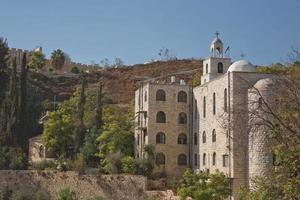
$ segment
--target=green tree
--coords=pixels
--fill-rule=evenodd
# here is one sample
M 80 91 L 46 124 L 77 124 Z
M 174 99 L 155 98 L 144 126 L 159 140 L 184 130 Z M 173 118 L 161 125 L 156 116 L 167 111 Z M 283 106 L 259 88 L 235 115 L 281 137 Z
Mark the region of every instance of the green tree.
M 45 64 L 46 61 L 45 56 L 42 52 L 43 51 L 34 51 L 30 58 L 30 60 L 28 64 L 29 68 L 35 70 L 37 70 L 42 68 L 46 65 Z
M 1 108 L 3 100 L 5 96 L 5 93 L 7 84 L 8 76 L 7 72 L 8 54 L 8 45 L 7 40 L 1 37 L 0 38 L 0 108 Z
M 56 49 L 58 50 L 54 50 L 51 54 L 51 64 L 53 68 L 57 70 L 62 69 L 62 68 L 64 65 L 66 58 L 65 53 L 60 49 Z
M 61 110 L 58 111 L 50 112 L 49 117 L 44 126 L 43 137 L 46 144 L 47 149 L 48 149 L 54 153 L 58 157 L 62 156 L 63 157 L 70 157 L 68 156 L 73 153 L 71 148 L 74 144 L 74 131 L 76 127 L 75 122 L 72 118 L 72 116 L 66 113 L 65 113 Z
M 133 144 L 134 140 L 134 136 L 131 130 L 131 119 L 130 115 L 125 115 L 115 108 L 111 107 L 105 107 L 103 110 L 103 125 L 101 131 L 101 133 L 97 139 L 99 142 L 99 154 L 103 168 L 109 169 L 114 168 L 114 164 L 119 165 L 116 167 L 120 172 L 121 166 L 121 160 L 123 156 L 133 156 L 134 151 Z
M 185 171 L 185 172 L 182 179 L 182 182 L 178 190 L 179 195 L 183 200 L 187 198 L 187 197 L 191 197 L 196 200 L 221 200 L 225 199 L 229 196 L 230 192 L 230 185 L 229 178 L 227 178 L 224 174 L 217 171 L 216 173 L 212 174 L 204 173 L 200 173 L 196 174 L 191 171 L 191 169 L 189 169 Z
M 61 190 L 60 189 L 58 196 L 58 200 L 75 200 L 77 199 L 76 194 L 76 193 L 69 188 L 65 188 Z
M 73 66 L 70 71 L 71 73 L 75 74 L 79 74 L 80 72 L 79 68 L 77 66 Z

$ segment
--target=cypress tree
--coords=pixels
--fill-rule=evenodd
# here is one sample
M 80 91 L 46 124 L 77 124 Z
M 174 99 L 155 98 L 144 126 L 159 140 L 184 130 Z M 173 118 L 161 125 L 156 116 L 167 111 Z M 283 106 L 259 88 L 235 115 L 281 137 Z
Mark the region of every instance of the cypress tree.
M 75 141 L 76 143 L 75 147 L 77 152 L 79 151 L 79 149 L 83 143 L 84 142 L 85 134 L 84 116 L 84 108 L 86 100 L 85 89 L 87 85 L 86 77 L 84 73 L 81 78 L 82 79 L 81 82 L 80 95 L 78 104 L 77 108 L 78 110 L 78 118 L 79 124 L 77 132 L 77 136 Z
M 99 131 L 101 129 L 102 125 L 102 112 L 103 108 L 102 105 L 103 107 L 102 98 L 102 88 L 103 86 L 101 82 L 99 84 L 99 89 L 97 95 L 96 111 L 95 114 L 95 123 L 96 131 Z
M 27 123 L 27 73 L 28 69 L 26 65 L 26 53 L 23 53 L 21 68 L 20 83 L 20 89 L 19 108 L 19 127 L 18 134 L 21 134 L 18 136 L 19 142 L 19 144 L 22 145 L 26 144 L 27 141 L 25 141 L 26 137 Z
M 16 59 L 14 56 L 12 67 L 10 79 L 9 90 L 9 92 L 7 96 L 7 106 L 8 110 L 7 117 L 7 132 L 6 130 L 7 138 L 7 144 L 10 145 L 16 144 L 17 135 L 16 137 L 17 130 L 18 114 L 17 115 L 18 107 L 18 100 L 17 81 L 17 72 Z
M 6 90 L 8 78 L 7 70 L 8 54 L 8 45 L 7 40 L 1 37 L 0 38 L 0 109 L 1 107 L 5 97 Z

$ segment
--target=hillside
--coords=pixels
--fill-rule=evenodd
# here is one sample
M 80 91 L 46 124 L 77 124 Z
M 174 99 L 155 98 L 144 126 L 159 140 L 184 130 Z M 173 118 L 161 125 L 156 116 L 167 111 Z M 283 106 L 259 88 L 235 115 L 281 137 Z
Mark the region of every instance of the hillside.
M 138 88 L 139 81 L 157 77 L 157 80 L 164 81 L 168 80 L 171 75 L 176 75 L 176 82 L 183 78 L 187 83 L 191 80 L 194 74 L 202 72 L 202 60 L 192 60 L 184 59 L 186 60 L 163 61 L 159 61 L 146 64 L 136 64 L 136 65 L 119 68 L 114 68 L 100 69 L 86 74 L 90 89 L 94 89 L 98 85 L 99 81 L 102 81 L 104 85 L 104 91 L 108 94 L 114 104 L 118 104 L 121 106 L 125 106 L 130 103 L 134 95 L 134 91 Z M 40 90 L 44 99 L 52 100 L 56 94 L 58 102 L 69 98 L 80 82 L 80 76 L 71 74 L 60 74 L 56 75 L 47 73 L 32 73 L 33 82 Z

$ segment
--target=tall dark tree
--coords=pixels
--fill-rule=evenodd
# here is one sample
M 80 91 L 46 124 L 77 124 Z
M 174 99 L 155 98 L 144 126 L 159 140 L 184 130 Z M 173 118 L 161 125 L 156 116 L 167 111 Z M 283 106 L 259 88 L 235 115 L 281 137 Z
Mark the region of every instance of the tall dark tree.
M 76 142 L 75 146 L 77 152 L 78 151 L 84 141 L 85 135 L 86 130 L 84 122 L 84 108 L 86 100 L 85 88 L 87 87 L 86 75 L 84 73 L 81 78 L 82 79 L 81 82 L 80 94 L 78 103 L 77 107 L 78 111 L 78 119 L 79 125 L 77 131 Z
M 61 69 L 63 67 L 66 60 L 66 56 L 64 52 L 60 49 L 56 49 L 58 50 L 54 50 L 51 54 L 51 65 L 57 70 Z
M 97 131 L 99 131 L 101 128 L 103 120 L 102 119 L 103 104 L 102 99 L 102 90 L 103 86 L 101 82 L 99 84 L 99 89 L 97 95 L 97 99 L 95 115 L 95 126 Z
M 0 38 L 0 109 L 3 102 L 4 101 L 7 84 L 8 78 L 7 68 L 8 56 L 8 45 L 7 40 L 1 37 Z
M 17 132 L 18 114 L 18 99 L 17 80 L 17 73 L 16 58 L 14 57 L 13 59 L 11 72 L 9 88 L 9 90 L 6 100 L 8 112 L 7 115 L 7 124 L 6 128 L 7 128 L 6 132 L 7 138 L 7 145 L 12 146 L 10 145 L 16 144 L 16 141 L 13 141 L 17 138 L 16 134 Z
M 20 89 L 19 108 L 19 126 L 18 135 L 19 133 L 18 139 L 19 144 L 24 144 L 28 141 L 25 141 L 25 133 L 27 125 L 27 82 L 27 74 L 28 70 L 26 58 L 26 53 L 24 53 L 22 59 L 21 69 L 20 80 Z

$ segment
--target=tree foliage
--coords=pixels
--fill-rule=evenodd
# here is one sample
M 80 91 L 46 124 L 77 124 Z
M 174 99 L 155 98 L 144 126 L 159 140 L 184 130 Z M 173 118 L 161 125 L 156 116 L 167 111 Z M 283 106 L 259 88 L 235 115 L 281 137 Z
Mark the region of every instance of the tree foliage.
M 185 171 L 185 172 L 182 179 L 182 182 L 178 190 L 178 193 L 181 198 L 182 199 L 186 199 L 187 197 L 191 197 L 196 200 L 221 200 L 225 199 L 229 196 L 230 192 L 230 187 L 229 178 L 228 178 L 222 173 L 217 171 L 217 172 L 212 174 L 204 173 L 199 173 L 197 174 L 192 172 L 191 169 L 189 169 Z
M 58 50 L 54 50 L 51 54 L 51 64 L 54 69 L 58 70 L 62 69 L 62 68 L 64 65 L 66 59 L 66 55 L 65 54 L 61 49 L 56 49 Z
M 44 67 L 46 62 L 45 55 L 42 51 L 34 51 L 31 56 L 28 64 L 29 68 L 34 70 L 38 70 Z

